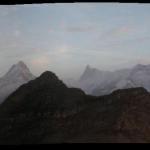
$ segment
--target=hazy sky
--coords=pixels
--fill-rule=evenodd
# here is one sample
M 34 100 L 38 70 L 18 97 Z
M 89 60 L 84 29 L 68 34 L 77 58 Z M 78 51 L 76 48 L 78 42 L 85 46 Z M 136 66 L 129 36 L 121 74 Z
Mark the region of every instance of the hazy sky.
M 39 75 L 46 70 L 50 70 L 62 77 L 74 77 L 81 74 L 87 64 L 89 64 L 94 67 L 105 70 L 113 70 L 132 66 L 139 63 L 146 64 L 150 63 L 150 4 L 123 4 L 111 3 L 107 4 L 103 3 L 89 3 L 85 4 L 79 3 L 74 4 L 43 4 L 0 6 L 0 75 L 3 75 L 11 65 L 21 60 L 26 63 L 35 75 Z

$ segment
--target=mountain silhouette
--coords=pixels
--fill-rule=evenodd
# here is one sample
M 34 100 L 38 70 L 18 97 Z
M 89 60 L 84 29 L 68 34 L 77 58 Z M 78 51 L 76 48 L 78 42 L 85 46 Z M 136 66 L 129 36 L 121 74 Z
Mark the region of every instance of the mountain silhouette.
M 149 116 L 150 110 L 150 94 L 143 87 L 120 90 L 115 91 L 109 95 L 97 97 L 86 95 L 82 90 L 75 88 L 68 88 L 54 73 L 47 71 L 34 80 L 32 80 L 20 87 L 5 100 L 0 106 L 0 144 L 37 144 L 60 143 L 92 142 L 96 143 L 109 142 L 150 142 L 149 138 L 150 130 L 149 124 L 150 122 Z

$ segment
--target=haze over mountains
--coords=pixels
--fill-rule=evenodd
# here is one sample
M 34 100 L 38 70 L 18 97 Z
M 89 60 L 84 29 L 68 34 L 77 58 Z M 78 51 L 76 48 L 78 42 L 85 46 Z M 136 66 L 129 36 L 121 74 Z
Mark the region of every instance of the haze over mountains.
M 46 71 L 38 77 L 33 76 L 27 67 L 23 62 L 18 62 L 17 64 L 12 66 L 11 68 L 1 80 L 1 90 L 5 89 L 5 93 L 6 99 L 3 97 L 3 102 L 0 106 L 0 144 L 37 144 L 60 143 L 86 142 L 88 143 L 92 142 L 96 143 L 111 142 L 150 142 L 149 138 L 150 130 L 149 126 L 150 122 L 149 116 L 150 110 L 150 93 L 145 89 L 143 87 L 149 89 L 149 81 L 150 65 L 138 65 L 131 69 L 124 69 L 112 72 L 107 71 L 103 71 L 87 66 L 79 81 L 84 89 L 85 87 L 88 93 L 96 89 L 101 94 L 105 94 L 98 85 L 103 85 L 108 93 L 113 92 L 109 95 L 101 96 L 94 96 L 85 94 L 85 92 L 77 88 L 70 88 L 52 72 Z M 73 81 L 76 85 L 77 87 L 77 82 Z M 120 88 L 119 91 L 115 89 Z M 144 86 L 140 87 L 140 85 Z M 125 88 L 127 89 L 120 89 Z
M 71 87 L 74 86 L 80 88 L 86 92 L 87 94 L 98 95 L 104 95 L 109 94 L 113 91 L 117 90 L 118 89 L 123 89 L 135 87 L 143 87 L 149 91 L 150 91 L 150 65 L 143 65 L 139 64 L 129 69 L 124 69 L 113 71 L 102 71 L 95 68 L 92 68 L 88 65 L 82 75 L 79 80 L 71 82 L 66 82 L 67 85 Z
M 62 80 L 67 84 L 68 87 L 72 87 L 81 88 L 85 93 L 97 96 L 110 94 L 112 92 L 118 89 L 123 89 L 135 87 L 143 87 L 149 91 L 150 91 L 150 65 L 143 65 L 139 64 L 134 67 L 129 69 L 124 69 L 113 71 L 103 71 L 95 68 L 91 68 L 88 64 L 84 71 L 80 78 L 81 79 L 76 80 L 71 78 L 71 79 Z M 30 71 L 28 67 L 26 66 L 24 62 L 21 61 L 16 64 L 12 66 L 9 70 L 4 76 L 0 78 L 0 103 L 4 101 L 5 98 L 13 92 L 20 86 L 25 83 L 36 78 Z
M 24 62 L 21 61 L 11 67 L 7 73 L 2 77 L 0 79 L 0 103 L 2 103 L 7 96 L 13 92 L 20 86 L 25 83 L 26 83 L 31 80 L 36 78 L 35 77 L 35 76 L 31 74 L 30 70 L 28 68 L 24 63 Z
M 149 138 L 150 130 L 149 124 L 150 122 L 149 116 L 150 110 L 150 94 L 143 88 L 136 88 L 116 91 L 107 96 L 97 97 L 86 95 L 82 90 L 74 88 L 69 88 L 53 73 L 49 71 L 46 71 L 39 77 L 21 86 L 4 101 L 0 106 L 0 144 L 42 144 L 55 143 L 92 142 L 96 143 L 109 142 L 150 142 Z
M 83 143 L 136 142 L 150 143 L 150 49 L 150 5 L 144 4 L 134 4 L 104 3 L 100 4 L 96 3 L 73 3 L 71 4 L 41 4 L 0 6 L 0 144 L 16 145 L 27 144 L 71 143 L 79 142 Z M 19 59 L 24 61 L 17 62 Z

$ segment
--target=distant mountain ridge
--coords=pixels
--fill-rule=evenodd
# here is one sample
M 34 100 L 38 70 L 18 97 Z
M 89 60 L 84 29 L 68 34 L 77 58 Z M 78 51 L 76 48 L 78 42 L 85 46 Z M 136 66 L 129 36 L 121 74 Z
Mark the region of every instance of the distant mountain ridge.
M 141 65 L 139 64 L 134 67 L 128 70 L 122 70 L 121 75 L 119 75 L 118 79 L 114 82 L 108 82 L 110 83 L 104 86 L 102 86 L 100 85 L 91 92 L 95 95 L 101 95 L 101 92 L 104 91 L 103 95 L 104 94 L 108 94 L 115 90 L 120 89 L 125 89 L 135 87 L 143 87 L 149 91 L 150 91 L 150 65 Z M 116 76 L 119 74 L 115 74 L 118 72 L 115 72 L 114 75 Z
M 18 63 L 12 66 L 9 70 L 4 76 L 0 78 L 0 103 L 2 103 L 5 98 L 10 94 L 15 91 L 18 87 L 25 83 L 26 83 L 31 80 L 35 79 L 35 76 L 33 75 L 32 74 L 28 68 L 24 63 L 23 61 L 19 61 Z
M 93 68 L 88 65 L 78 81 L 72 83 L 70 86 L 75 87 L 81 88 L 83 90 L 88 94 L 97 95 L 104 95 L 109 94 L 113 91 L 119 89 L 123 89 L 135 87 L 143 87 L 150 91 L 150 65 L 143 65 L 139 64 L 131 68 L 127 69 L 123 69 L 114 71 L 104 71 Z

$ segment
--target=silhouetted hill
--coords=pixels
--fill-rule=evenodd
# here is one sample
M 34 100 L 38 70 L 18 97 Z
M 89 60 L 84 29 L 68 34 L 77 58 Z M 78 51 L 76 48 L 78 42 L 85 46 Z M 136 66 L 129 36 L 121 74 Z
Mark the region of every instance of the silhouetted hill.
M 122 90 L 117 90 L 109 95 L 98 97 L 87 95 L 80 89 L 72 88 L 68 88 L 53 72 L 46 71 L 39 77 L 22 86 L 7 98 L 0 106 L 0 144 L 37 144 L 46 143 L 81 142 L 149 142 L 150 126 L 149 128 L 150 121 L 149 117 L 150 111 L 150 94 L 143 88 L 137 88 Z

